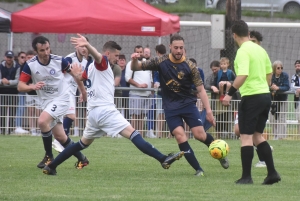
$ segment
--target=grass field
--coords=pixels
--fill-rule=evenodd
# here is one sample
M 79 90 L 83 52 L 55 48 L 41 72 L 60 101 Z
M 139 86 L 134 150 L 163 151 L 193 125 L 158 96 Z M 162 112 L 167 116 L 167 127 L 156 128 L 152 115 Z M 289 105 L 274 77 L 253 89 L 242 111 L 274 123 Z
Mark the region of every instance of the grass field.
M 230 162 L 230 168 L 226 170 L 222 169 L 218 161 L 210 157 L 206 146 L 194 140 L 189 141 L 194 150 L 197 157 L 205 171 L 205 177 L 194 177 L 194 170 L 189 166 L 184 158 L 174 163 L 169 170 L 164 170 L 156 160 L 148 157 L 140 152 L 127 139 L 105 138 L 98 139 L 84 152 L 90 160 L 90 165 L 81 170 L 74 169 L 75 157 L 71 158 L 57 168 L 58 175 L 54 176 L 45 175 L 35 166 L 42 158 L 44 154 L 42 144 L 41 137 L 21 136 L 8 136 L 0 135 L 0 142 L 1 161 L 0 168 L 0 200 L 11 200 L 15 201 L 26 200 L 60 201 L 77 200 L 163 200 L 182 201 L 205 200 L 252 201 L 257 200 L 262 201 L 299 200 L 299 191 L 300 187 L 299 176 L 299 156 L 300 150 L 299 141 L 269 141 L 274 148 L 274 158 L 277 169 L 282 177 L 282 182 L 267 187 L 261 184 L 266 175 L 266 168 L 252 168 L 254 184 L 243 186 L 234 184 L 235 180 L 239 178 L 241 174 L 239 140 L 226 140 L 230 146 L 229 158 Z M 164 153 L 179 150 L 174 139 L 149 139 L 149 141 Z M 256 153 L 253 163 L 257 162 Z M 75 142 L 80 138 L 74 138 Z

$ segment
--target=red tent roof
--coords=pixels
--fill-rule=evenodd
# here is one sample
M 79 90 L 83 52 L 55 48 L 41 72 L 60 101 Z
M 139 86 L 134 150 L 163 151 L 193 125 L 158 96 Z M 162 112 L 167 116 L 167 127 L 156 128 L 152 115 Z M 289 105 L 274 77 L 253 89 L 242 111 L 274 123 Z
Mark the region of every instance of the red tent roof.
M 12 14 L 12 32 L 55 33 L 79 33 L 100 34 L 123 35 L 152 36 L 163 36 L 180 31 L 179 17 L 165 13 L 145 3 L 141 0 L 45 0 L 45 1 L 25 9 Z

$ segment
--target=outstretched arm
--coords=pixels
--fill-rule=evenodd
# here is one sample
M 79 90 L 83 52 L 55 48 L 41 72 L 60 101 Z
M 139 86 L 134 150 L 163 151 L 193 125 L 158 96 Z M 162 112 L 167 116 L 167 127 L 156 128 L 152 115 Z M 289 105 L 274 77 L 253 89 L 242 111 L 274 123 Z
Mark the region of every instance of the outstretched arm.
M 75 48 L 79 47 L 84 46 L 88 49 L 88 51 L 94 58 L 96 63 L 101 63 L 102 59 L 102 54 L 98 52 L 96 48 L 95 48 L 87 41 L 85 37 L 79 34 L 76 35 L 79 37 L 71 37 L 71 42 L 74 46 L 75 44 Z
M 131 61 L 132 59 L 131 64 L 131 70 L 134 71 L 138 71 L 143 70 L 142 67 L 141 62 L 138 61 L 139 54 L 137 53 L 133 53 L 131 56 Z

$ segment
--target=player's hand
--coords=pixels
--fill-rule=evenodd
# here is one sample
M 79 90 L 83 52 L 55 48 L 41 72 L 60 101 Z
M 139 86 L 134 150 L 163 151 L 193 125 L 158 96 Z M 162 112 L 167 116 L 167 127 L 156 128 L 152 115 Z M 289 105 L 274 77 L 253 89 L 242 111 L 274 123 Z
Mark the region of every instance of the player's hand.
M 138 59 L 140 56 L 140 54 L 138 53 L 134 53 L 131 55 L 131 59 L 134 60 L 138 60 Z
M 69 72 L 71 75 L 77 77 L 75 76 L 79 76 L 80 77 L 82 73 L 82 66 L 75 62 L 76 63 L 72 63 L 72 67 L 70 68 L 70 72 Z
M 230 104 L 230 100 L 231 102 L 232 97 L 228 95 L 225 95 L 224 99 L 222 100 L 222 104 L 225 106 L 229 106 Z
M 217 87 L 213 86 L 210 88 L 212 89 L 214 93 L 219 93 L 219 91 Z
M 212 125 L 213 126 L 215 127 L 216 126 L 216 122 L 213 115 L 212 111 L 210 110 L 211 111 L 207 111 L 206 118 Z
M 87 94 L 85 90 L 84 92 L 80 94 L 79 99 L 80 104 L 82 102 L 86 102 L 87 100 Z
M 44 82 L 40 81 L 35 84 L 31 84 L 29 85 L 32 89 L 33 90 L 39 90 L 46 84 Z
M 71 38 L 70 40 L 73 45 L 75 45 L 75 48 L 82 46 L 87 46 L 89 43 L 84 36 L 83 36 L 79 34 L 76 35 L 79 37 L 71 37 Z

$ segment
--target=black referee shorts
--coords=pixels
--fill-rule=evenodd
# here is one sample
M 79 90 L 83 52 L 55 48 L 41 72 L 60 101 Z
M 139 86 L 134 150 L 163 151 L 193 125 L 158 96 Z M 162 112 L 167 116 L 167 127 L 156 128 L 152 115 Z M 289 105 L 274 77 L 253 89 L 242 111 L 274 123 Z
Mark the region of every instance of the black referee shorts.
M 271 104 L 271 97 L 269 93 L 265 94 L 260 94 L 242 97 L 241 101 L 239 105 L 238 114 L 239 116 L 238 120 L 240 132 L 242 134 L 246 134 L 251 135 L 255 132 L 263 133 L 266 123 L 267 119 L 268 121 L 268 116 Z

